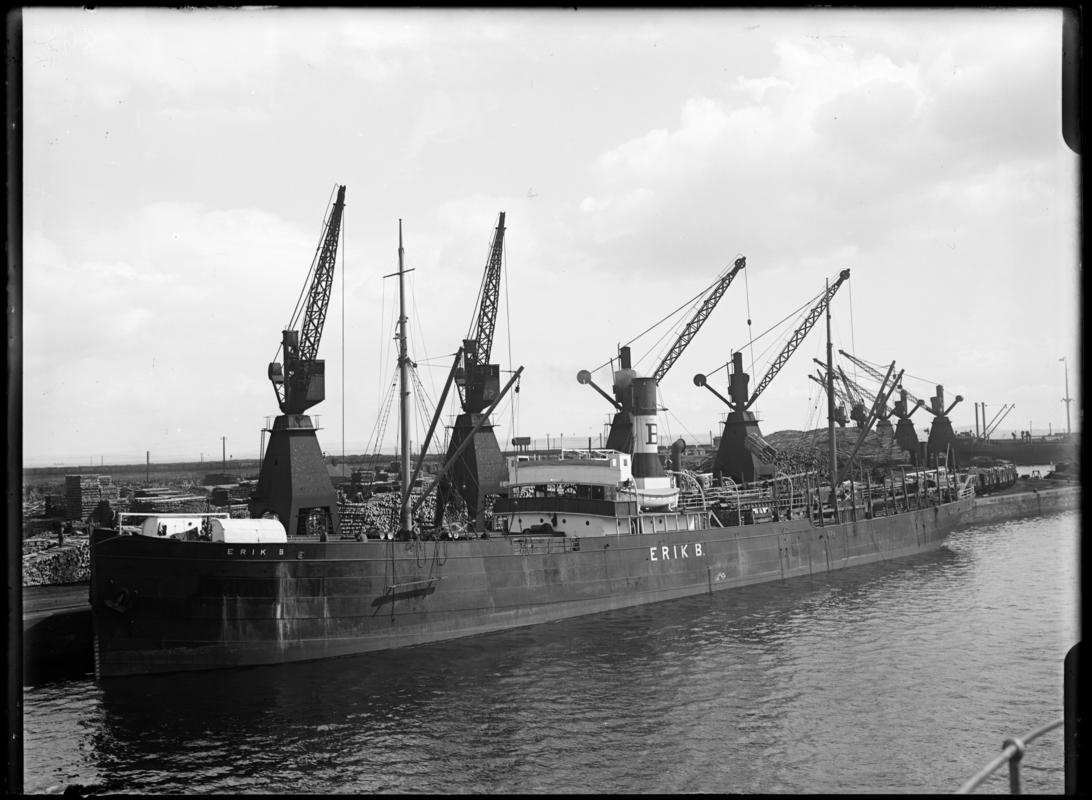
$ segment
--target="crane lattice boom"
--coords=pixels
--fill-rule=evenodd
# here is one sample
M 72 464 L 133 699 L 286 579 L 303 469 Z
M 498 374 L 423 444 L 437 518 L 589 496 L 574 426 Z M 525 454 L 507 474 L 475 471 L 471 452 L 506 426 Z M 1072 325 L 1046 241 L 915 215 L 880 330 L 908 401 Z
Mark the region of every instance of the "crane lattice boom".
M 751 407 L 760 395 L 786 363 L 826 308 L 834 295 L 850 274 L 850 270 L 846 269 L 841 271 L 837 280 L 827 288 L 820 299 L 809 311 L 803 323 L 793 334 L 789 341 L 775 360 L 767 373 L 756 387 L 750 398 L 745 404 L 744 409 Z
M 316 358 L 323 330 L 332 289 L 334 271 L 344 205 L 345 185 L 338 188 L 337 196 L 327 226 L 307 303 L 298 355 L 302 359 L 311 360 Z
M 739 257 L 734 263 L 732 269 L 722 276 L 706 297 L 698 311 L 686 326 L 661 363 L 652 376 L 658 384 L 682 353 L 700 329 L 740 270 L 744 268 L 746 261 L 745 257 Z
M 490 253 L 483 276 L 479 301 L 470 329 L 476 338 L 465 339 L 463 343 L 463 359 L 455 378 L 460 392 L 463 411 L 469 413 L 481 413 L 499 393 L 499 366 L 489 364 L 494 335 L 499 302 L 505 228 L 505 212 L 501 211 L 490 248 Z
M 870 364 L 842 350 L 838 350 L 840 354 L 847 358 L 876 380 L 882 381 L 884 376 Z M 935 413 L 928 404 L 915 396 L 903 387 L 900 387 L 905 394 L 907 399 L 911 401 L 917 406 L 921 406 L 931 413 Z
M 317 356 L 330 298 L 344 206 L 345 186 L 339 185 L 335 201 L 326 224 L 309 289 L 301 333 L 293 328 L 282 331 L 283 365 L 275 361 L 269 365 L 268 376 L 272 383 L 282 412 L 286 414 L 300 414 L 324 399 L 324 363 Z
M 476 355 L 476 363 L 487 363 L 490 359 L 498 310 L 505 228 L 505 212 L 501 211 L 494 235 L 489 257 L 483 277 L 479 309 L 476 318 L 477 324 L 476 337 L 473 341 L 477 342 Z

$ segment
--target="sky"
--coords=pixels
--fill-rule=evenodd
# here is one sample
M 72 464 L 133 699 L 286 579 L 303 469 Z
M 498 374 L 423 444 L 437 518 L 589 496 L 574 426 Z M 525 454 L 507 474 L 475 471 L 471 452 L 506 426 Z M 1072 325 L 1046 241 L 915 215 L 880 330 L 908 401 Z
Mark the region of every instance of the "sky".
M 651 376 L 695 310 L 694 301 L 741 255 L 747 264 L 660 384 L 660 440 L 700 443 L 719 433 L 727 407 L 693 376 L 727 396 L 727 362 L 740 350 L 755 388 L 828 282 L 851 270 L 829 305 L 835 358 L 861 384 L 876 386 L 836 352 L 843 349 L 885 370 L 893 360 L 911 394 L 928 402 L 941 383 L 956 431 L 974 431 L 980 402 L 989 418 L 1014 403 L 996 431 L 1065 431 L 1067 379 L 1072 429 L 1080 427 L 1079 161 L 1061 136 L 1062 12 L 1054 9 L 874 10 L 273 9 L 215 10 L 29 8 L 23 11 L 21 346 L 24 465 L 91 465 L 257 457 L 278 404 L 266 374 L 307 277 L 336 185 L 347 186 L 342 239 L 319 356 L 326 360 L 326 399 L 310 410 L 327 455 L 395 449 L 397 410 L 383 414 L 395 368 L 398 247 L 399 220 L 404 236 L 409 349 L 427 398 L 438 400 L 455 350 L 470 329 L 499 211 L 506 214 L 504 267 L 492 362 L 523 373 L 492 416 L 500 443 L 525 435 L 542 445 L 598 446 L 612 407 L 575 375 L 584 368 L 609 393 L 611 357 L 629 343 L 638 372 Z M 826 425 L 813 359 L 825 357 L 825 321 L 818 321 L 754 405 L 765 433 Z M 420 443 L 429 421 L 415 414 L 410 437 Z

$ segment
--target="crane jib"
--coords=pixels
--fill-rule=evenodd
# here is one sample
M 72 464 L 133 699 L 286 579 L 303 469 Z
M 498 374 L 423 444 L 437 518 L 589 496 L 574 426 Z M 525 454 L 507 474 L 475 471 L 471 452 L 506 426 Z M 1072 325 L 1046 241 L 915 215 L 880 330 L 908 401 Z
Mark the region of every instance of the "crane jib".
M 335 200 L 326 223 L 307 297 L 306 311 L 300 331 L 282 330 L 283 365 L 271 362 L 268 372 L 281 410 L 286 414 L 301 414 L 325 398 L 324 363 L 317 356 L 332 289 L 337 250 L 340 235 L 346 186 L 339 184 Z
M 477 344 L 476 362 L 487 363 L 490 359 L 499 302 L 499 291 L 502 269 L 503 246 L 505 231 L 505 211 L 499 212 L 499 219 L 490 250 L 490 254 L 483 277 L 480 306 L 477 316 L 477 328 L 475 340 Z
M 826 308 L 834 295 L 850 274 L 849 268 L 841 271 L 838 279 L 826 290 L 821 298 L 809 311 L 803 323 L 793 334 L 789 341 L 775 360 L 767 373 L 755 389 L 749 400 L 745 403 L 745 408 L 751 407 L 760 395 L 789 359 Z
M 659 383 L 683 352 L 700 329 L 738 273 L 746 264 L 746 257 L 740 257 L 735 261 L 732 269 L 718 281 L 704 301 L 698 311 L 686 326 L 661 363 L 653 374 L 654 380 Z
M 478 308 L 471 326 L 474 337 L 465 339 L 463 343 L 463 362 L 456 381 L 461 393 L 461 402 L 464 412 L 477 413 L 487 406 L 499 390 L 499 366 L 489 363 L 492 348 L 499 302 L 505 228 L 505 212 L 501 210 L 493 238 L 481 285 Z
M 339 186 L 337 197 L 327 225 L 322 247 L 308 299 L 307 308 L 302 328 L 299 355 L 301 359 L 310 360 L 316 358 L 323 329 L 332 289 L 332 284 L 344 205 L 345 186 Z

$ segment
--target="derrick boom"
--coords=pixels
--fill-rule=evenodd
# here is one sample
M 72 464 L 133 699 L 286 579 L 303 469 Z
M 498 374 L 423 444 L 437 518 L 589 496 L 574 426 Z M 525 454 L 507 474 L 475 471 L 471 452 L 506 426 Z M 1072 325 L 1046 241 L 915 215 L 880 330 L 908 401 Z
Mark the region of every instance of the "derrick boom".
M 745 257 L 740 257 L 735 261 L 731 270 L 721 277 L 707 296 L 699 309 L 684 329 L 652 376 L 657 384 L 661 381 L 700 329 L 740 270 L 744 268 L 746 263 Z
M 847 358 L 864 371 L 877 380 L 883 380 L 883 373 L 880 372 L 870 364 L 842 350 L 838 350 L 840 354 Z M 914 404 L 915 410 L 917 406 L 923 407 L 935 416 L 936 414 L 931 407 L 922 400 L 918 398 L 903 387 L 900 387 L 902 393 Z M 897 412 L 895 416 L 901 416 Z

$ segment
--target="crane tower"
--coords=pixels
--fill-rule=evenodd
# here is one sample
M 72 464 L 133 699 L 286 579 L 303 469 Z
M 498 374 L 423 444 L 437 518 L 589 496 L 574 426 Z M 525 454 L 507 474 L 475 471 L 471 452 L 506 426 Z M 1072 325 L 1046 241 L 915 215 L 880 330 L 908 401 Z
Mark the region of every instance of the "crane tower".
M 776 450 L 762 437 L 756 416 L 749 409 L 789 359 L 825 310 L 834 295 L 851 273 L 845 268 L 808 312 L 802 324 L 793 332 L 788 341 L 754 391 L 748 396 L 749 374 L 743 370 L 743 355 L 740 350 L 733 353 L 728 388 L 729 398 L 724 397 L 709 385 L 704 374 L 694 375 L 694 385 L 706 387 L 730 408 L 725 420 L 719 448 L 714 463 L 714 479 L 719 481 L 728 476 L 736 481 L 751 482 L 759 478 L 773 477 L 776 473 Z
M 454 462 L 448 475 L 441 478 L 438 488 L 436 508 L 436 523 L 439 528 L 447 504 L 457 495 L 465 503 L 469 521 L 478 533 L 484 529 L 483 501 L 487 495 L 501 493 L 503 481 L 507 480 L 507 469 L 491 423 L 485 412 L 500 393 L 500 366 L 490 362 L 499 303 L 505 229 L 505 211 L 500 211 L 482 280 L 479 305 L 463 345 L 462 363 L 456 369 L 455 382 L 459 389 L 462 411 L 454 421 L 447 459 L 451 460 L 467 440 L 471 440 Z
M 300 310 L 282 333 L 282 362 L 269 363 L 268 373 L 282 413 L 273 422 L 257 485 L 248 505 L 252 518 L 272 513 L 280 519 L 289 536 L 318 535 L 322 538 L 337 530 L 339 525 L 337 495 L 329 476 L 314 425 L 305 411 L 325 398 L 324 361 L 317 356 L 330 298 L 344 206 L 345 186 L 339 185 L 309 276 L 311 281 L 301 326 L 296 328 Z

